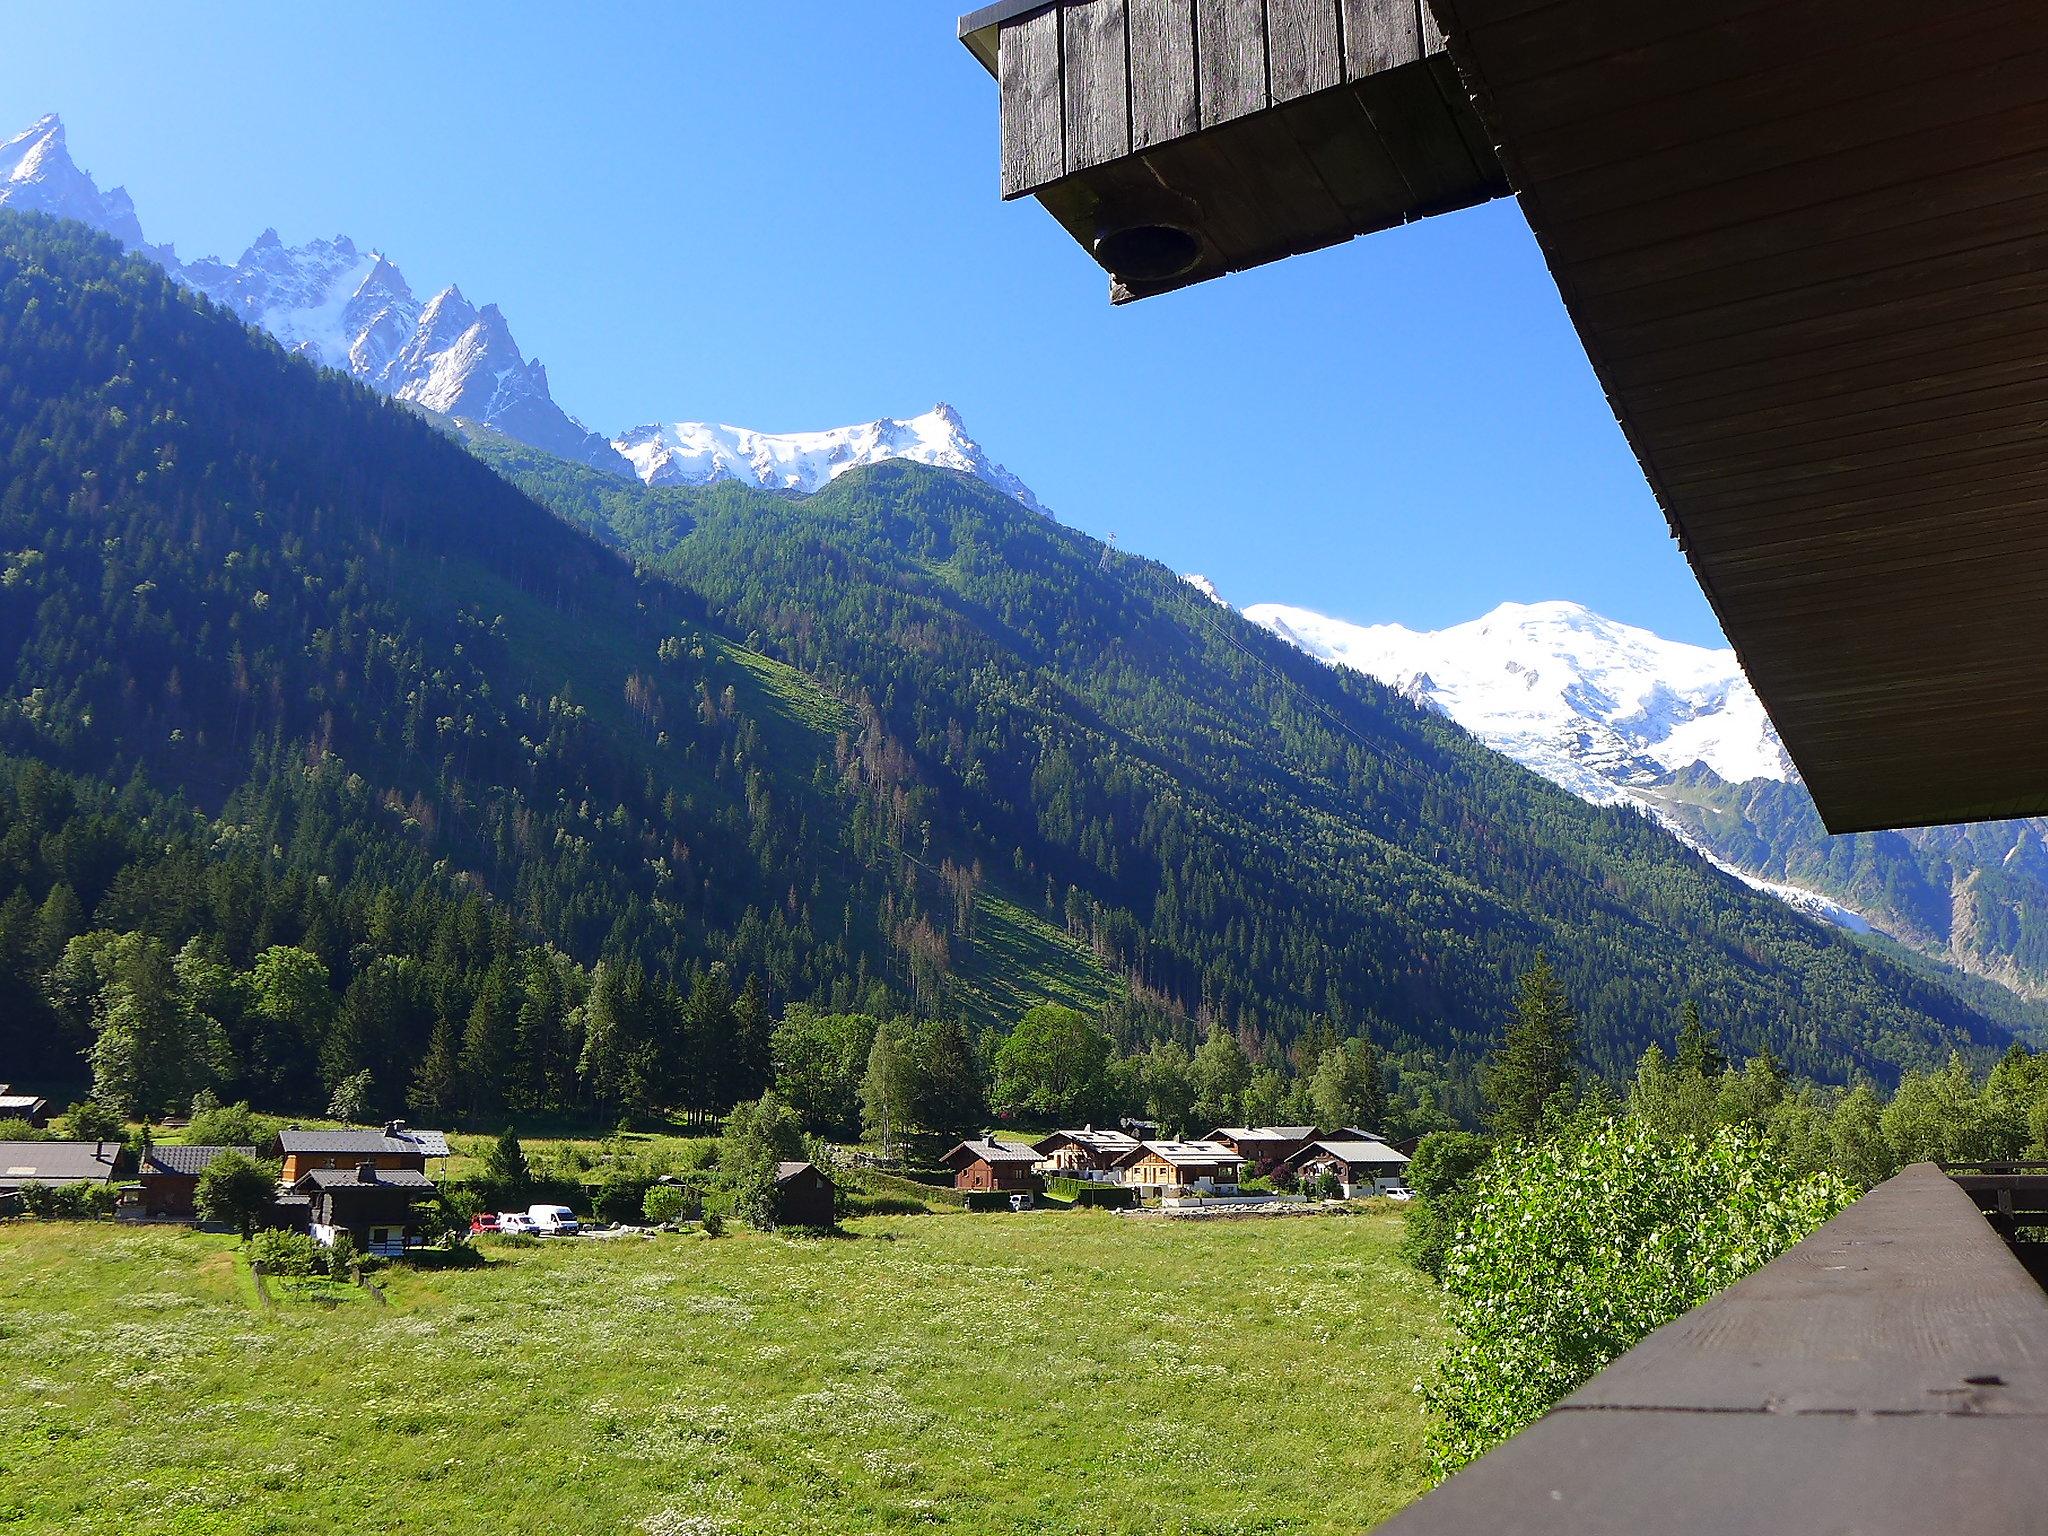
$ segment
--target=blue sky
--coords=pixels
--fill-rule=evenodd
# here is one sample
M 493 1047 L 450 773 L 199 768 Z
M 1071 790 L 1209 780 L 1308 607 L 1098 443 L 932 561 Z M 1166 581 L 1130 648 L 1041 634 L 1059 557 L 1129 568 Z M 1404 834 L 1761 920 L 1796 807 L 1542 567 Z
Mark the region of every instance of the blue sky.
M 341 231 L 388 254 L 422 293 L 454 280 L 473 302 L 499 302 L 524 350 L 545 360 L 558 401 L 605 432 L 653 419 L 716 419 L 772 430 L 809 429 L 954 403 L 976 435 L 1069 523 L 1215 581 L 1233 602 L 1286 601 L 1355 619 L 1439 627 L 1507 601 L 1565 596 L 1679 638 L 1719 644 L 1718 632 L 1605 405 L 1518 211 L 1502 202 L 1114 311 L 1101 273 L 1035 204 L 996 198 L 996 87 L 954 40 L 955 5 L 914 0 L 691 4 L 281 7 L 253 3 L 12 7 L 0 70 L 0 137 L 52 109 L 65 116 L 74 156 L 106 186 L 127 185 L 149 236 L 192 254 L 236 254 L 267 224 L 292 241 Z

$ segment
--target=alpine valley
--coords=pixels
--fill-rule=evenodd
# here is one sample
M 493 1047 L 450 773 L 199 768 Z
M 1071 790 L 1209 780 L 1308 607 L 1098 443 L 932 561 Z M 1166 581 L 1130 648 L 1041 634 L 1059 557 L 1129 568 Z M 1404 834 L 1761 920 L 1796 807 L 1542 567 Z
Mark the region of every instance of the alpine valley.
M 760 1082 L 762 1019 L 794 1004 L 962 1021 L 986 1037 L 1048 998 L 1095 1011 L 1122 1047 L 1231 1030 L 1258 1062 L 1315 1033 L 1369 1033 L 1403 1102 L 1470 1119 L 1474 1066 L 1510 1016 L 1516 978 L 1544 953 L 1582 1014 L 1589 1064 L 1618 1081 L 1694 1000 L 1732 1046 L 1819 1080 L 1887 1079 L 1958 1047 L 1986 1057 L 2041 1023 L 2033 1004 L 1924 954 L 1818 922 L 1733 877 L 1635 807 L 1652 793 L 1732 825 L 1770 788 L 1799 803 L 1764 735 L 1707 754 L 1744 781 L 1668 761 L 1617 702 L 1597 750 L 1614 793 L 1571 794 L 1468 734 L 1423 690 L 1324 664 L 1161 567 L 1064 528 L 946 412 L 795 438 L 675 422 L 603 438 L 561 410 L 495 310 L 446 289 L 420 304 L 386 259 L 340 239 L 291 248 L 268 236 L 232 265 L 146 246 L 125 193 L 99 193 L 47 118 L 0 153 L 0 706 L 0 1061 L 53 1071 L 79 1054 L 83 1025 L 44 984 L 80 934 L 148 934 L 175 951 L 188 990 L 288 945 L 317 958 L 340 1000 L 313 1026 L 243 1009 L 237 1089 L 297 1104 L 367 1071 L 380 1109 L 442 1104 L 456 1058 L 477 1112 L 505 1102 L 727 1106 Z M 1669 738 L 1700 757 L 1672 706 Z
M 1636 805 L 1740 878 L 1824 919 L 1857 929 L 1874 928 L 1915 950 L 2033 997 L 2048 995 L 2048 822 L 2039 819 L 1829 836 L 1733 651 L 1677 643 L 1563 601 L 1503 605 L 1477 620 L 1434 632 L 1355 624 L 1278 603 L 1249 605 L 1244 616 L 1323 661 L 1360 671 L 1463 726 L 1480 739 L 1594 805 Z

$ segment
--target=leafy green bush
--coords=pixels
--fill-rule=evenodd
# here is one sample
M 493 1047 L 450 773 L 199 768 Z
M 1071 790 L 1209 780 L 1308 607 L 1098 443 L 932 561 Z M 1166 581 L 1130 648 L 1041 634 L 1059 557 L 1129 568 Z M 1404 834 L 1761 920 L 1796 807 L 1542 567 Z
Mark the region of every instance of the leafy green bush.
M 124 1129 L 124 1121 L 116 1110 L 93 1099 L 86 1099 L 72 1106 L 65 1116 L 69 1137 L 78 1140 L 106 1140 L 120 1138 Z
M 32 1126 L 26 1119 L 17 1117 L 0 1118 L 0 1141 L 29 1141 L 57 1139 L 54 1132 Z
M 326 1254 L 308 1234 L 279 1230 L 266 1230 L 255 1234 L 249 1243 L 249 1254 L 253 1262 L 261 1264 L 265 1272 L 287 1278 L 307 1278 L 326 1269 Z
M 231 1149 L 218 1155 L 199 1175 L 195 1195 L 196 1210 L 204 1220 L 231 1227 L 246 1239 L 269 1209 L 275 1194 L 278 1171 L 275 1165 L 262 1162 Z
M 725 1217 L 717 1210 L 707 1210 L 703 1216 L 702 1226 L 705 1236 L 713 1239 L 723 1237 L 725 1230 Z
M 187 1143 L 200 1145 L 264 1147 L 278 1131 L 280 1123 L 276 1118 L 255 1113 L 247 1101 L 239 1101 L 231 1105 L 203 1104 L 196 1100 L 184 1134 Z
M 1475 1178 L 1469 1224 L 1451 1245 L 1441 1274 L 1456 1335 L 1423 1394 L 1437 1416 L 1429 1446 L 1434 1470 L 1446 1475 L 1524 1426 L 1648 1334 L 1772 1258 L 1848 1204 L 1853 1194 L 1832 1174 L 1799 1175 L 1754 1133 L 1725 1129 L 1705 1140 L 1674 1137 L 1627 1119 L 1576 1127 L 1548 1142 L 1507 1147 Z
M 106 1219 L 112 1215 L 118 1198 L 113 1186 L 101 1183 L 83 1183 L 64 1185 L 29 1183 L 20 1187 L 19 1195 L 23 1209 L 28 1215 L 45 1220 L 91 1220 Z
M 1421 1138 L 1404 1176 L 1414 1196 L 1408 1210 L 1402 1255 L 1411 1265 L 1430 1277 L 1440 1279 L 1450 1245 L 1465 1225 L 1472 1203 L 1473 1178 L 1492 1154 L 1493 1144 L 1489 1137 L 1467 1132 L 1433 1132 Z
M 970 1190 L 965 1192 L 965 1201 L 967 1209 L 974 1212 L 985 1212 L 1006 1211 L 1010 1209 L 1011 1192 L 1000 1190 Z
M 648 1223 L 663 1225 L 683 1220 L 695 1204 L 692 1194 L 680 1184 L 658 1183 L 647 1189 L 641 1204 L 641 1214 Z

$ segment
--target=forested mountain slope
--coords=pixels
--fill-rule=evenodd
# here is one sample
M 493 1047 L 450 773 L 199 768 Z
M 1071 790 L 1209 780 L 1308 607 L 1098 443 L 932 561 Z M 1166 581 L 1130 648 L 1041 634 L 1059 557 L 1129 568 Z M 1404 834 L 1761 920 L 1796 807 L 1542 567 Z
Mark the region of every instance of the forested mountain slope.
M 847 475 L 809 499 L 723 487 L 652 490 L 500 443 L 483 449 L 523 486 L 640 562 L 565 524 L 417 414 L 299 359 L 80 227 L 0 213 L 0 750 L 14 758 L 0 802 L 0 928 L 25 939 L 10 962 L 18 986 L 88 927 L 144 931 L 248 968 L 267 944 L 303 946 L 325 964 L 342 1005 L 314 1051 L 323 1080 L 374 1067 L 385 1104 L 420 1092 L 454 1019 L 482 1050 L 591 996 L 576 1027 L 612 1030 L 644 983 L 691 1000 L 638 1045 L 640 1067 L 688 1047 L 708 1063 L 659 1087 L 707 1107 L 731 1087 L 732 997 L 957 1012 L 999 1025 L 1044 994 L 1097 1003 L 1128 980 L 1118 1031 L 1230 1025 L 1256 1046 L 1325 1019 L 1375 1034 L 1402 1076 L 1458 1081 L 1504 1020 L 1513 975 L 1546 949 L 1586 1015 L 1593 1063 L 1616 1073 L 1695 996 L 1733 1042 L 1823 1078 L 1890 1070 L 1961 1042 L 2002 1043 L 2004 1025 L 1947 990 L 1741 889 L 1633 813 L 1588 808 L 1366 680 L 1321 669 L 1149 563 L 1115 555 L 966 476 L 897 463 Z M 83 778 L 35 779 L 31 759 Z
M 1637 812 L 1588 807 L 1367 679 L 1321 668 L 1153 563 L 1120 555 L 966 480 L 905 465 L 880 466 L 805 498 L 623 486 L 484 434 L 478 450 L 542 499 L 706 599 L 713 618 L 796 668 L 862 691 L 891 738 L 909 748 L 919 805 L 910 819 L 940 845 L 984 848 L 1140 987 L 1249 1031 L 1289 1034 L 1319 1014 L 1368 1028 L 1398 1051 L 1424 1048 L 1466 1059 L 1489 1042 L 1517 971 L 1546 949 L 1587 1017 L 1590 1054 L 1603 1070 L 1618 1071 L 1667 1026 L 1682 996 L 1695 996 L 1746 1050 L 1766 1044 L 1800 1070 L 1834 1078 L 1916 1057 L 1938 1037 L 1998 1040 L 2002 1030 L 1946 991 L 1722 876 Z M 2023 1010 L 1992 1004 L 2008 1024 Z

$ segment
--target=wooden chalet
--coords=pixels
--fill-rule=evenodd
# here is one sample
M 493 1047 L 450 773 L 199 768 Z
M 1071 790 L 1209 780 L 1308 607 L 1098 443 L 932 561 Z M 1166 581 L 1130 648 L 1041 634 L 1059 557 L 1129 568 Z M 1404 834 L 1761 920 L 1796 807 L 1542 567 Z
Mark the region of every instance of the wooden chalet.
M 1137 1188 L 1144 1195 L 1164 1197 L 1235 1194 L 1243 1176 L 1244 1158 L 1223 1144 L 1211 1140 L 1189 1141 L 1157 1140 L 1142 1143 L 1118 1160 L 1117 1169 L 1122 1182 Z
M 17 1194 L 24 1185 L 62 1186 L 93 1183 L 110 1183 L 130 1161 L 126 1147 L 120 1141 L 36 1141 L 0 1141 L 0 1196 Z
M 366 1161 L 352 1168 L 317 1167 L 307 1170 L 291 1185 L 292 1192 L 308 1199 L 309 1230 L 316 1242 L 331 1247 L 345 1232 L 360 1251 L 381 1256 L 398 1256 L 418 1239 L 420 1227 L 416 1206 L 437 1194 L 435 1185 L 420 1171 L 410 1168 L 385 1168 Z
M 47 1127 L 49 1105 L 45 1098 L 31 1094 L 15 1092 L 10 1084 L 0 1083 L 0 1120 L 22 1120 L 35 1130 Z
M 783 1226 L 830 1228 L 837 1223 L 837 1187 L 833 1179 L 808 1160 L 779 1162 L 775 1181 L 776 1224 Z
M 1113 1177 L 1118 1160 L 1139 1146 L 1138 1139 L 1121 1131 L 1096 1129 L 1090 1126 L 1077 1130 L 1058 1130 L 1039 1140 L 1034 1148 L 1040 1157 L 1039 1171 L 1044 1175 L 1086 1179 L 1104 1179 Z
M 956 1188 L 962 1190 L 986 1190 L 1037 1193 L 1042 1185 L 1037 1170 L 1041 1154 L 1031 1146 L 988 1138 L 960 1142 L 940 1159 L 941 1164 L 954 1172 Z
M 962 19 L 962 40 L 999 81 L 1003 192 L 1037 197 L 1111 276 L 1113 300 L 1132 299 L 1507 190 L 1517 198 L 1623 434 L 1829 829 L 1837 832 L 2048 814 L 2048 340 L 2048 4 L 1975 0 L 1046 0 L 993 6 Z M 1853 1529 L 1871 1536 L 1984 1536 L 2041 1527 L 2048 1481 L 2032 1428 L 2048 1397 L 2048 1297 L 1977 1207 L 2013 1224 L 2031 1172 L 1983 1169 L 1969 1192 L 1932 1164 L 1916 1164 L 1707 1305 L 1653 1334 L 1536 1422 L 1381 1527 L 1382 1536 Z M 1383 103 L 1396 76 L 1433 82 L 1466 166 L 1416 90 L 1407 115 Z M 1374 208 L 1364 164 L 1399 171 Z M 1337 109 L 1349 95 L 1380 141 L 1376 149 Z
M 1315 1126 L 1265 1126 L 1261 1127 L 1220 1127 L 1211 1131 L 1205 1139 L 1222 1145 L 1237 1153 L 1256 1175 L 1269 1175 L 1314 1139 L 1318 1133 Z
M 385 1171 L 407 1170 L 424 1173 L 428 1156 L 447 1157 L 449 1148 L 441 1132 L 414 1130 L 395 1120 L 379 1130 L 362 1129 L 318 1130 L 287 1129 L 280 1132 L 267 1151 L 282 1161 L 282 1181 L 295 1186 L 304 1174 L 315 1169 L 350 1169 L 366 1165 Z
M 196 1191 L 200 1176 L 221 1154 L 231 1152 L 253 1157 L 255 1150 L 252 1146 L 154 1145 L 138 1161 L 135 1197 L 130 1207 L 135 1213 L 148 1218 L 192 1220 L 196 1218 Z
M 1305 1185 L 1334 1174 L 1346 1199 L 1377 1194 L 1405 1187 L 1405 1171 L 1409 1158 L 1381 1139 L 1316 1139 L 1290 1156 L 1282 1167 Z

